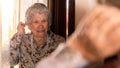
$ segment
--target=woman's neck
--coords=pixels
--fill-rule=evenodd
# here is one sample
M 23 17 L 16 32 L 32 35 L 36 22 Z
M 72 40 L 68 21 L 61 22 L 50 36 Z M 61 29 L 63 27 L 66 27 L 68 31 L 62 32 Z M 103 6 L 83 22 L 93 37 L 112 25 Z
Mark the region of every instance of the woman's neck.
M 47 38 L 47 36 L 41 37 L 39 37 L 33 36 L 33 38 L 38 46 L 42 45 L 46 42 Z

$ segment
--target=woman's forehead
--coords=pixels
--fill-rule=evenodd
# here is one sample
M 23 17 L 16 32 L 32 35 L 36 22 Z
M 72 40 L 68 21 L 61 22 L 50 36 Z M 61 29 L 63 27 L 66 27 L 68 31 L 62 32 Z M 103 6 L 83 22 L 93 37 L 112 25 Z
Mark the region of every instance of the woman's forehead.
M 47 15 L 43 13 L 36 13 L 31 17 L 34 18 L 47 18 Z

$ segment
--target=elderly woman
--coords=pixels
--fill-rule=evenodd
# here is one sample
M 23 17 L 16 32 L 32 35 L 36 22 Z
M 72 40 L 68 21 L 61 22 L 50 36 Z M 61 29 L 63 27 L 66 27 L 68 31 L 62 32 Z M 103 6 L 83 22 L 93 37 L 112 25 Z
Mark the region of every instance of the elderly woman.
M 50 24 L 51 26 L 50 17 L 50 12 L 49 12 L 47 7 L 43 4 L 39 3 L 36 3 L 29 8 L 28 9 L 25 16 L 26 17 L 25 24 L 21 23 L 18 24 L 18 28 L 16 29 L 18 29 L 17 33 L 13 36 L 10 42 L 10 65 L 15 65 L 19 63 L 19 68 L 34 68 L 36 63 L 53 52 L 56 48 L 58 44 L 66 40 L 62 37 L 58 35 L 56 35 L 50 31 Z M 24 28 L 27 24 L 28 27 L 31 31 L 31 33 L 25 34 L 25 32 Z

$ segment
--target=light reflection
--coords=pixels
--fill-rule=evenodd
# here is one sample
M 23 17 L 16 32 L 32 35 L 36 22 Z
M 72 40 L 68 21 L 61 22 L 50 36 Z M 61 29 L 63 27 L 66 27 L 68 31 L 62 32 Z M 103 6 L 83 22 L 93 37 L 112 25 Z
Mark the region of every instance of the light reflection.
M 69 20 L 68 22 L 69 16 L 69 0 L 67 0 L 66 3 L 66 38 L 68 38 L 68 24 Z

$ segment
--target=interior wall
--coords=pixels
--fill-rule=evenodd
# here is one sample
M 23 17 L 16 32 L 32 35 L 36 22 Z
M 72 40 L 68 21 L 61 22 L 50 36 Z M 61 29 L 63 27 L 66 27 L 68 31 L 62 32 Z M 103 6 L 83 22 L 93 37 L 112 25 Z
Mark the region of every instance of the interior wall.
M 97 3 L 97 0 L 75 0 L 75 28 L 76 26 L 86 13 L 90 11 Z

